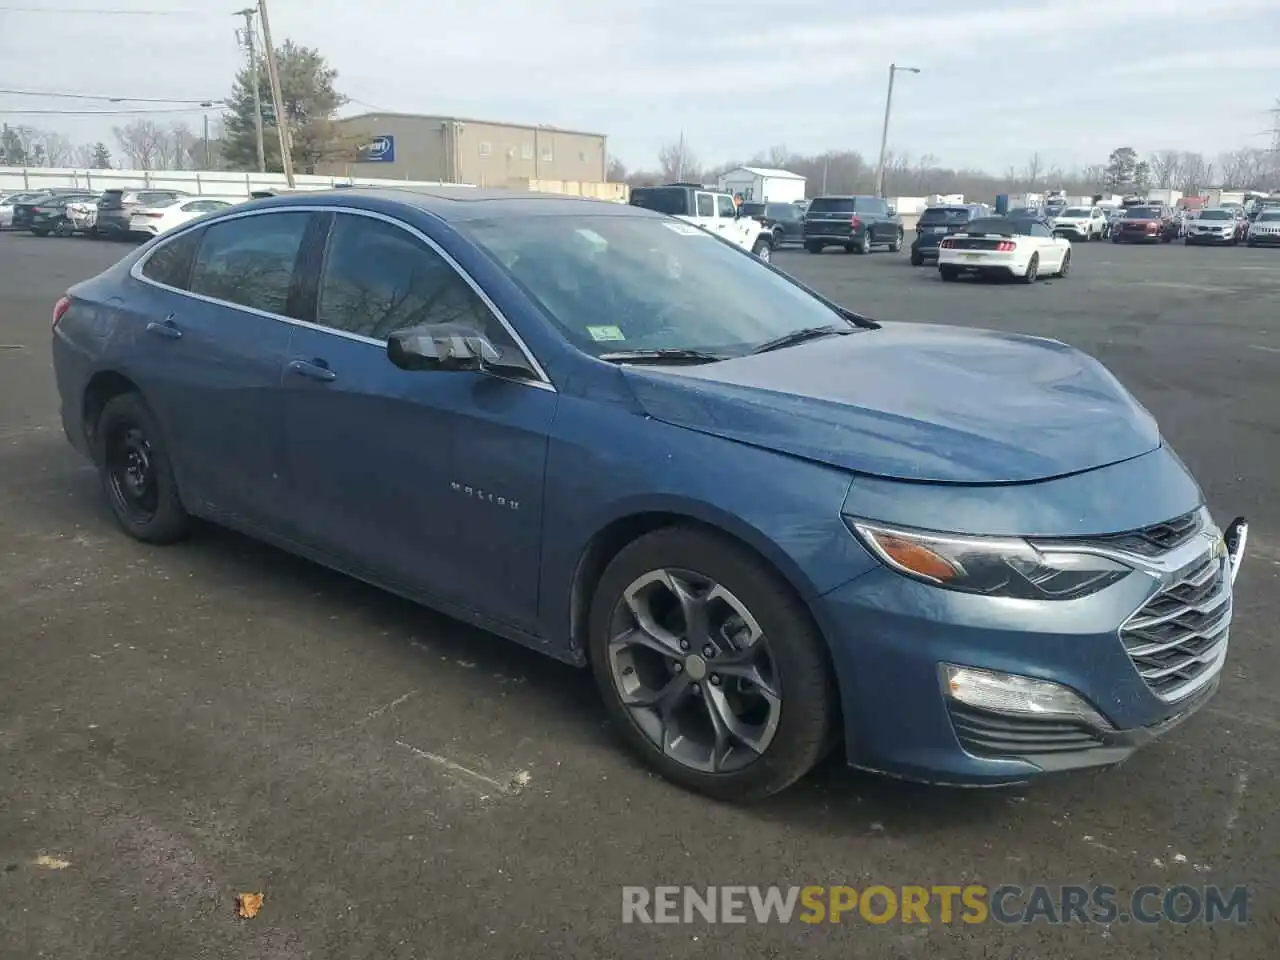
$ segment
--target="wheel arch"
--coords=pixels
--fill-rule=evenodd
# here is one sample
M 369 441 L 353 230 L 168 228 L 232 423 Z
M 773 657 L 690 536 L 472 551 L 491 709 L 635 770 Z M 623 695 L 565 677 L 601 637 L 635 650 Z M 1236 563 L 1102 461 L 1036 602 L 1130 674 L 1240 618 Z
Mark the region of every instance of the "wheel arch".
M 96 371 L 87 383 L 82 396 L 81 412 L 83 428 L 88 447 L 91 452 L 96 451 L 96 429 L 101 413 L 112 399 L 123 394 L 133 392 L 145 397 L 141 389 L 135 381 L 126 375 L 114 369 Z

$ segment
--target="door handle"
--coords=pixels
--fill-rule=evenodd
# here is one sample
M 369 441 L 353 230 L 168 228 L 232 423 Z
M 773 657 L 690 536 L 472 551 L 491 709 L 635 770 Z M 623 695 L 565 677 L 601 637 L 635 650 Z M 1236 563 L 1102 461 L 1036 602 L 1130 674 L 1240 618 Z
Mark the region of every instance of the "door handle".
M 309 361 L 296 359 L 289 362 L 288 369 L 292 372 L 302 376 L 317 380 L 328 382 L 336 379 L 337 374 L 321 360 Z
M 162 322 L 152 321 L 147 323 L 145 328 L 147 332 L 155 335 L 171 339 L 178 339 L 182 337 L 182 331 L 175 325 L 172 316 Z

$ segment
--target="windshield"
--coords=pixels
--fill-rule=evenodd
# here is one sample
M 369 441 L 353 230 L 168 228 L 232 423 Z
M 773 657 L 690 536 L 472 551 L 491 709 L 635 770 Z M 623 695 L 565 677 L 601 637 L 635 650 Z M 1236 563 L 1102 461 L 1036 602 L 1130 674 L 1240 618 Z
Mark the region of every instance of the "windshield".
M 1127 209 L 1125 216 L 1126 219 L 1136 219 L 1147 220 L 1159 218 L 1159 213 L 1154 208 L 1146 207 L 1132 207 Z
M 921 225 L 940 224 L 954 225 L 967 223 L 970 219 L 971 215 L 967 209 L 959 208 L 929 208 L 924 211 L 919 220 Z
M 1234 214 L 1226 210 L 1213 209 L 1200 212 L 1198 219 L 1207 220 L 1227 220 L 1234 219 Z
M 1092 216 L 1092 212 L 1090 208 L 1075 207 L 1065 209 L 1063 216 L 1068 217 L 1074 217 L 1087 218 Z
M 851 330 L 852 324 L 840 314 L 745 251 L 698 228 L 682 222 L 644 216 L 563 215 L 514 217 L 470 222 L 459 226 L 518 282 L 568 340 L 590 355 L 636 350 L 696 350 L 740 356 L 759 344 L 801 329 L 829 325 Z
M 1029 218 L 1015 217 L 992 217 L 973 220 L 966 228 L 964 232 L 970 235 L 992 234 L 1009 235 L 1028 235 L 1030 231 L 1030 226 L 1035 221 Z
M 856 208 L 855 197 L 821 197 L 813 200 L 808 207 L 807 213 L 853 213 Z

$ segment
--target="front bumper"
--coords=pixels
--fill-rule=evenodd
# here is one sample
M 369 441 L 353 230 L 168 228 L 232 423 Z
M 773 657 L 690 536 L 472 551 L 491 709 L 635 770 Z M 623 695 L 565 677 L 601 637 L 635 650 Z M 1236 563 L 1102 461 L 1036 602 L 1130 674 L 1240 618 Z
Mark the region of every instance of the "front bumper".
M 1082 225 L 1066 223 L 1067 224 L 1055 224 L 1051 231 L 1057 235 L 1077 240 L 1085 240 L 1094 233 L 1099 231 L 1092 231 L 1088 225 Z
M 1152 243 L 1159 242 L 1163 239 L 1163 234 L 1159 231 L 1154 232 L 1138 231 L 1114 231 L 1112 235 L 1113 242 L 1132 242 L 1139 243 L 1148 242 Z
M 1280 233 L 1261 233 L 1259 234 L 1250 234 L 1247 239 L 1247 242 L 1256 245 L 1269 245 L 1273 246 L 1280 245 Z
M 1200 244 L 1227 245 L 1237 241 L 1237 235 L 1233 232 L 1224 234 L 1215 232 L 1211 233 L 1187 232 L 1184 238 L 1186 243 L 1194 245 Z
M 1248 530 L 1242 519 L 1233 522 L 1219 542 L 1211 527 L 1168 554 L 1176 566 L 1158 580 L 1139 571 L 1095 595 L 1071 601 L 1013 601 L 941 590 L 881 567 L 824 596 L 820 615 L 830 635 L 843 698 L 847 759 L 856 767 L 910 779 L 952 785 L 995 786 L 1025 782 L 1051 772 L 1116 764 L 1187 719 L 1215 694 L 1227 652 L 1233 584 L 1241 564 Z M 1138 632 L 1182 585 L 1182 580 L 1209 564 L 1217 573 L 1201 603 L 1206 609 L 1204 663 L 1194 677 L 1170 689 L 1157 656 L 1143 654 L 1154 644 Z M 1076 694 L 1092 717 L 1029 714 L 1015 709 L 995 710 L 956 698 L 940 678 L 947 664 L 1047 682 Z

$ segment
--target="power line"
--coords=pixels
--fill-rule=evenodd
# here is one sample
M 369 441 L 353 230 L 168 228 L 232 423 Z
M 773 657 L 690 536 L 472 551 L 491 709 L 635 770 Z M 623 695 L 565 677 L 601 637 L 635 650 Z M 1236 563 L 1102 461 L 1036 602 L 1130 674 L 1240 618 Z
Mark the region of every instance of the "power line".
M 107 110 L 14 110 L 0 109 L 0 116 L 18 115 L 45 116 L 63 115 L 68 116 L 116 116 L 131 115 L 200 113 L 211 109 L 198 107 L 163 109 Z
M 151 10 L 105 9 L 37 7 L 19 6 L 0 6 L 0 12 L 12 12 L 58 14 L 104 15 L 115 16 L 185 16 L 208 15 L 209 11 L 205 10 Z
M 201 104 L 209 102 L 219 103 L 220 98 L 185 99 L 173 98 L 121 97 L 62 92 L 10 89 L 0 89 L 0 94 L 7 94 L 14 95 L 115 102 L 166 103 L 183 104 Z

